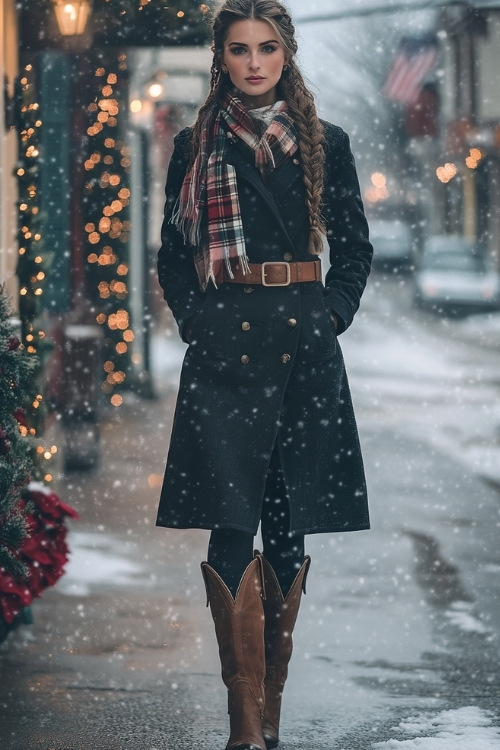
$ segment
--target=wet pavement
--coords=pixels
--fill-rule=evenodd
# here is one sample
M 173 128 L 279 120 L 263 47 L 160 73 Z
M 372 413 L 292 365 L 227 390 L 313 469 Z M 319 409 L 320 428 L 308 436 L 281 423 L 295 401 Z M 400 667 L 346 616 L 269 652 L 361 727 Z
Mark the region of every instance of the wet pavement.
M 369 383 L 371 366 L 353 358 L 353 378 L 358 396 L 358 415 L 369 483 L 373 529 L 368 532 L 308 537 L 307 551 L 313 559 L 307 589 L 295 633 L 295 649 L 284 699 L 281 750 L 368 750 L 394 747 L 417 736 L 433 737 L 447 711 L 459 711 L 490 732 L 488 744 L 468 743 L 468 747 L 500 748 L 499 711 L 500 554 L 498 548 L 500 493 L 497 485 L 484 481 L 463 464 L 435 447 L 427 434 L 418 435 L 418 418 L 411 429 L 397 429 L 397 417 L 382 415 L 361 382 L 363 366 Z M 175 378 L 166 381 L 159 400 L 151 401 L 131 397 L 102 424 L 102 459 L 98 471 L 67 474 L 59 483 L 59 495 L 81 513 L 68 538 L 74 554 L 66 575 L 33 606 L 34 624 L 14 632 L 0 650 L 0 747 L 4 750 L 156 750 L 222 750 L 227 740 L 226 692 L 222 684 L 211 617 L 206 607 L 199 564 L 205 557 L 208 532 L 156 529 L 154 518 L 175 400 Z M 347 347 L 355 348 L 371 330 L 373 317 L 364 322 Z M 416 716 L 429 718 L 425 730 L 408 729 L 403 721 Z M 452 742 L 445 750 L 467 746 Z

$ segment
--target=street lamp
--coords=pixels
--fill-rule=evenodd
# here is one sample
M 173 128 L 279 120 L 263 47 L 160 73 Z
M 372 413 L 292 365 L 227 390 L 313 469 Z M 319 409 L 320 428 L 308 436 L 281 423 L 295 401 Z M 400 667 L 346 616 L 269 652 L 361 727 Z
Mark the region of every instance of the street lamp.
M 52 0 L 57 21 L 61 35 L 66 36 L 75 36 L 84 34 L 87 21 L 91 11 L 90 0 Z

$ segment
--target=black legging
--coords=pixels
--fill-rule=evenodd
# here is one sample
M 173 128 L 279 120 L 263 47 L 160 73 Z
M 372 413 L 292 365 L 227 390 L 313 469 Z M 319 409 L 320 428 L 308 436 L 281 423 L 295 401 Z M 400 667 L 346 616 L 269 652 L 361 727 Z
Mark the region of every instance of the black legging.
M 274 569 L 285 597 L 303 562 L 305 553 L 304 544 L 304 534 L 290 534 L 290 509 L 277 449 L 275 448 L 270 463 L 261 518 L 261 531 L 263 542 L 263 553 Z M 235 597 L 242 574 L 252 559 L 254 538 L 252 533 L 231 529 L 216 529 L 211 532 L 208 551 L 208 562 L 219 574 Z

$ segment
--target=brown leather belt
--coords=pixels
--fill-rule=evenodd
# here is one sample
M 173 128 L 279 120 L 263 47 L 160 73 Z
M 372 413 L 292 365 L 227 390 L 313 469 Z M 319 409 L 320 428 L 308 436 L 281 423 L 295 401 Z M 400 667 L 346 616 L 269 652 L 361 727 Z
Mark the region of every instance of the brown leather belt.
M 216 283 L 241 283 L 249 285 L 261 285 L 269 287 L 282 287 L 296 283 L 322 281 L 321 260 L 303 262 L 267 262 L 260 264 L 249 263 L 249 271 L 245 274 L 238 264 L 233 269 L 233 278 L 230 277 L 226 268 L 222 267 L 216 275 Z

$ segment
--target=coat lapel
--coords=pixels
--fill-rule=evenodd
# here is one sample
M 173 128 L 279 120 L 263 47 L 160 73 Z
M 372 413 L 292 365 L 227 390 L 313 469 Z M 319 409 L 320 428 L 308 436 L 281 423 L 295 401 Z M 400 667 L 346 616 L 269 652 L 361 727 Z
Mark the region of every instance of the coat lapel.
M 293 242 L 285 226 L 281 212 L 274 197 L 272 189 L 275 185 L 283 196 L 291 189 L 295 181 L 300 179 L 301 174 L 299 166 L 291 159 L 287 159 L 285 163 L 269 176 L 269 187 L 265 184 L 257 168 L 250 161 L 246 154 L 247 148 L 242 144 L 233 143 L 228 155 L 228 162 L 235 167 L 238 177 L 250 183 L 262 197 L 269 208 L 272 212 L 289 243 L 293 248 Z

